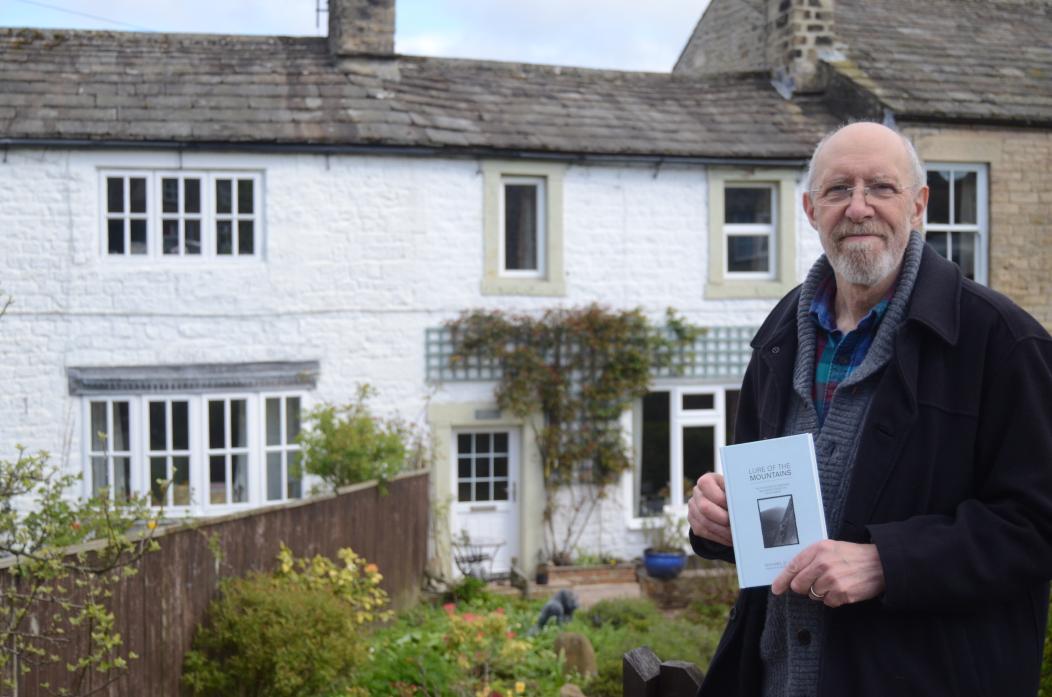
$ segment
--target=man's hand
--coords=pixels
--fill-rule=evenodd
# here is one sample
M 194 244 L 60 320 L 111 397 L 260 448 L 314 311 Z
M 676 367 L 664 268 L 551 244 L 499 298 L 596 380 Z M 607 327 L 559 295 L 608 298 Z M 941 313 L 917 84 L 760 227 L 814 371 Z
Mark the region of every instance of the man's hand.
M 688 520 L 694 534 L 701 538 L 727 546 L 732 546 L 732 538 L 730 529 L 724 480 L 722 475 L 710 472 L 705 474 L 698 479 L 688 504 Z
M 805 596 L 812 590 L 830 608 L 874 598 L 885 590 L 884 575 L 876 545 L 824 540 L 810 546 L 794 557 L 773 582 L 771 590 L 777 596 L 790 589 Z

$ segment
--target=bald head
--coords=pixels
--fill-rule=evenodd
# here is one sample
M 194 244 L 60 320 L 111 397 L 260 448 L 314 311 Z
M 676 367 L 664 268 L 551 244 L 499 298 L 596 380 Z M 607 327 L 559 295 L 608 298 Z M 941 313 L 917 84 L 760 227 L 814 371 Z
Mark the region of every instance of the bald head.
M 823 163 L 823 153 L 831 143 L 853 150 L 858 154 L 863 147 L 879 146 L 891 154 L 901 170 L 906 185 L 922 185 L 926 179 L 924 167 L 912 143 L 899 132 L 875 122 L 856 122 L 842 126 L 826 135 L 816 146 L 808 167 L 807 181 L 807 190 L 813 190 L 817 187 Z M 834 149 L 840 151 L 840 146 Z

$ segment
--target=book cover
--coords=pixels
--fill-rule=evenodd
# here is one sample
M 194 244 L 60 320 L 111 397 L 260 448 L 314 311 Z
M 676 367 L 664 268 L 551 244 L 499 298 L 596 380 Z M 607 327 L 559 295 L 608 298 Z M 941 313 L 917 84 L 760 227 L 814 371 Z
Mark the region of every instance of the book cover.
M 741 588 L 770 585 L 788 562 L 804 548 L 827 537 L 825 518 L 813 441 L 810 433 L 721 447 L 720 452 L 727 496 L 729 516 L 739 584 Z

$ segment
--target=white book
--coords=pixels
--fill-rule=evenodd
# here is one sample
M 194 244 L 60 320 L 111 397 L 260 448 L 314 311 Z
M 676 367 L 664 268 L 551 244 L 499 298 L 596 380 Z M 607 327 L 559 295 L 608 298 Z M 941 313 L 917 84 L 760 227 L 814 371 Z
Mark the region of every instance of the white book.
M 739 586 L 743 588 L 770 585 L 790 560 L 806 547 L 828 537 L 813 440 L 810 433 L 720 447 Z

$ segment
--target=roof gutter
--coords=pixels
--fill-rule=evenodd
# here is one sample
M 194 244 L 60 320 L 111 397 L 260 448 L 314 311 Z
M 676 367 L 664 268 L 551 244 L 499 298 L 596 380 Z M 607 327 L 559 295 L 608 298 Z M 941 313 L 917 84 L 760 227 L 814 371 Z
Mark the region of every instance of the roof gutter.
M 259 153 L 334 154 L 360 154 L 381 156 L 479 158 L 537 160 L 589 164 L 664 164 L 801 167 L 807 164 L 808 157 L 782 158 L 762 158 L 674 155 L 534 151 L 528 150 L 458 147 L 445 148 L 420 146 L 254 142 L 195 142 L 33 138 L 0 138 L 0 147 L 5 151 L 14 148 L 64 148 L 68 149 L 157 150 L 180 152 L 218 151 Z

